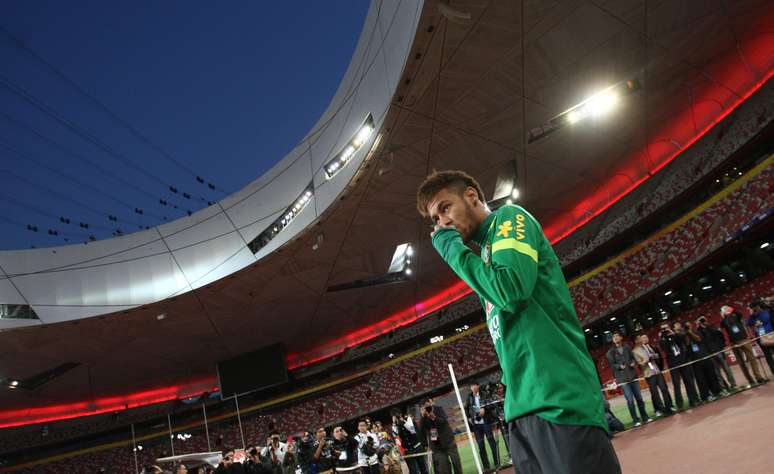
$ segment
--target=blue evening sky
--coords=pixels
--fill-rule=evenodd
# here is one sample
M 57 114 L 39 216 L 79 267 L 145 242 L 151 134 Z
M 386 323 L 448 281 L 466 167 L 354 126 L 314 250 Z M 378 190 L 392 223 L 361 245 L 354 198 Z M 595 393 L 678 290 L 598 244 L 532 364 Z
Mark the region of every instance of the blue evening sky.
M 369 4 L 367 0 L 295 1 L 130 1 L 3 1 L 0 24 L 0 249 L 39 247 L 83 242 L 91 233 L 97 238 L 109 237 L 119 227 L 125 233 L 179 217 L 233 192 L 265 172 L 297 143 L 325 109 L 337 87 L 353 53 Z M 104 111 L 39 59 L 46 61 L 107 107 Z M 134 127 L 149 143 L 131 132 L 124 124 Z M 182 165 L 164 157 L 156 148 L 160 148 Z M 6 32 L 24 43 L 28 50 L 18 44 Z M 38 232 L 27 230 L 26 225 L 37 226 Z M 177 195 L 167 188 L 170 184 L 178 189 Z M 206 184 L 195 181 L 198 174 Z M 48 235 L 49 228 L 60 235 Z

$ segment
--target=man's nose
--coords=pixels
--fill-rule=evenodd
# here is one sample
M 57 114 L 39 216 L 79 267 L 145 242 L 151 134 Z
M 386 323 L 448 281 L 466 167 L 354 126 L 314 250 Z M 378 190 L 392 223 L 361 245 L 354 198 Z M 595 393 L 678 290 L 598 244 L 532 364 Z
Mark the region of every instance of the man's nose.
M 449 217 L 441 216 L 440 221 L 441 225 L 446 226 L 452 225 L 453 223 L 451 219 Z

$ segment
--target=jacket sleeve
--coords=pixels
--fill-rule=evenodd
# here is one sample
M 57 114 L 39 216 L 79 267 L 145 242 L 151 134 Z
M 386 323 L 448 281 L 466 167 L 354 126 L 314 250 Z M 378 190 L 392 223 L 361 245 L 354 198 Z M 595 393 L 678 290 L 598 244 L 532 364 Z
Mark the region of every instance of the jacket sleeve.
M 496 234 L 491 246 L 491 264 L 485 264 L 480 257 L 464 244 L 457 229 L 440 229 L 433 235 L 433 245 L 452 270 L 480 296 L 493 305 L 512 313 L 516 312 L 521 303 L 531 297 L 537 278 L 539 255 L 538 251 L 542 236 L 542 230 L 532 216 L 515 206 L 506 206 L 499 210 L 492 225 L 496 228 Z
M 607 354 L 606 352 L 606 357 L 610 368 L 614 371 L 618 368 L 615 366 L 617 366 L 614 355 L 612 350 L 608 350 Z

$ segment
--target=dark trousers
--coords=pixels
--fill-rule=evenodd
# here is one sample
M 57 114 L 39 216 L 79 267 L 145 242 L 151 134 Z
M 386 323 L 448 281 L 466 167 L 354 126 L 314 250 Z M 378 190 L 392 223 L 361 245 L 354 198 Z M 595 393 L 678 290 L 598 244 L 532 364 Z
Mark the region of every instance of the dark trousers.
M 706 401 L 711 394 L 717 395 L 721 392 L 721 388 L 715 372 L 712 360 L 706 359 L 704 360 L 698 360 L 692 364 L 694 373 L 701 398 Z
M 671 411 L 673 407 L 672 399 L 662 374 L 660 372 L 645 379 L 649 387 L 654 406 L 657 411 L 666 412 Z
M 677 409 L 683 405 L 683 399 L 680 386 L 682 382 L 685 386 L 686 394 L 690 404 L 695 405 L 699 400 L 695 385 L 695 383 L 692 369 L 690 365 L 670 370 L 672 379 L 674 395 Z
M 638 380 L 622 385 L 622 387 L 626 400 L 628 409 L 632 418 L 635 423 L 639 421 L 635 407 L 635 401 L 640 413 L 641 419 L 643 422 L 647 420 L 648 416 L 646 411 L 644 402 L 642 398 Z
M 774 347 L 770 346 L 766 346 L 759 344 L 760 347 L 763 353 L 769 367 L 771 373 L 774 375 L 774 358 L 771 356 L 774 351 Z
M 735 378 L 726 359 L 726 355 L 724 351 L 713 356 L 711 359 L 713 363 L 716 375 L 722 387 L 729 391 L 736 388 L 736 383 Z M 725 375 L 725 381 L 721 373 L 721 368 Z
M 407 449 L 406 456 L 405 461 L 408 467 L 410 474 L 428 474 L 428 469 L 426 460 L 426 456 L 412 456 L 410 455 L 425 451 L 421 446 L 417 449 Z
M 485 469 L 489 469 L 490 465 L 486 450 L 485 441 L 484 437 L 488 441 L 492 454 L 494 468 L 500 465 L 497 441 L 495 440 L 491 425 L 487 423 L 479 424 L 473 423 L 471 427 L 477 442 L 480 458 Z
M 439 449 L 433 448 L 432 456 L 436 474 L 451 474 L 453 469 L 453 474 L 463 474 L 460 457 L 456 444 L 452 446 L 444 449 L 438 448 Z
M 621 469 L 617 456 L 605 430 L 592 426 L 560 425 L 544 420 L 536 415 L 527 415 L 510 422 L 510 442 L 515 471 L 521 474 L 621 474 Z

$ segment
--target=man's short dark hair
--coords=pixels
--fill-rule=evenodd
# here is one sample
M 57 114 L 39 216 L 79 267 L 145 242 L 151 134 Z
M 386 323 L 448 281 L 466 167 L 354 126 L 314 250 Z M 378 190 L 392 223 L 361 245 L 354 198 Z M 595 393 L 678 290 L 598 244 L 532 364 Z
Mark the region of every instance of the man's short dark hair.
M 463 171 L 457 170 L 447 170 L 443 171 L 435 171 L 426 178 L 419 187 L 417 191 L 417 209 L 422 216 L 426 217 L 429 215 L 427 208 L 430 201 L 437 193 L 443 189 L 452 189 L 461 196 L 467 187 L 472 187 L 476 190 L 479 200 L 486 203 L 484 194 L 482 189 L 478 182 L 471 176 Z
M 480 386 L 479 382 L 476 380 L 472 380 L 474 381 L 471 381 L 469 385 L 474 386 L 472 385 L 479 386 Z

